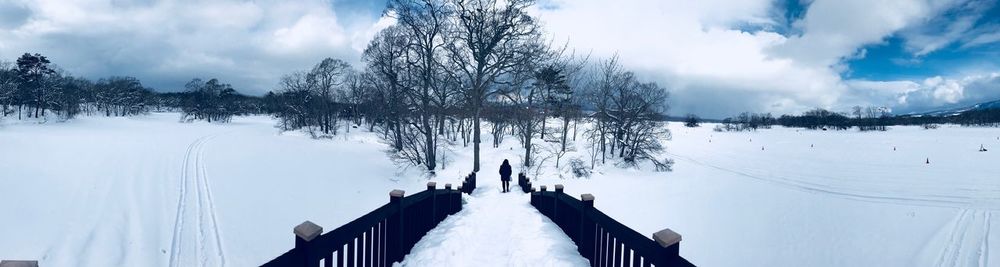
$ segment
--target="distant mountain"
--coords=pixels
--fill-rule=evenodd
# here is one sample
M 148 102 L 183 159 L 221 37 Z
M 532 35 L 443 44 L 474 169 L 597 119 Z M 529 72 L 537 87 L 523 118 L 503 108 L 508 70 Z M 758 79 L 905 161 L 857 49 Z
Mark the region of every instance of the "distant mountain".
M 979 110 L 1000 109 L 1000 100 L 996 100 L 992 101 L 986 102 L 975 104 L 975 105 L 944 109 L 926 112 L 917 112 L 906 114 L 906 115 L 918 117 L 921 116 L 950 116 L 959 114 L 966 111 L 975 110 Z

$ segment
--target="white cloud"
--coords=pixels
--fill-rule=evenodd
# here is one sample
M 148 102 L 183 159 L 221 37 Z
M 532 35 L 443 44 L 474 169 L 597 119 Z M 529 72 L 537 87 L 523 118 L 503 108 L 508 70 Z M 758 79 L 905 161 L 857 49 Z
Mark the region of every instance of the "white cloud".
M 176 90 L 193 77 L 217 77 L 247 92 L 260 93 L 272 89 L 281 74 L 310 67 L 325 57 L 338 57 L 354 63 L 360 62 L 360 52 L 371 37 L 357 32 L 368 32 L 374 21 L 346 21 L 336 15 L 333 3 L 327 0 L 281 1 L 277 0 L 246 1 L 238 0 L 197 1 L 193 0 L 159 1 L 84 0 L 72 1 L 45 0 L 14 0 L 16 5 L 24 7 L 27 18 L 8 29 L 0 29 L 0 40 L 3 40 L 0 58 L 10 60 L 25 52 L 37 52 L 48 56 L 57 64 L 74 74 L 94 78 L 115 75 L 137 76 L 147 84 L 162 90 Z
M 864 100 L 854 98 L 850 88 L 840 77 L 845 70 L 844 60 L 866 56 L 863 46 L 882 42 L 884 38 L 923 19 L 945 5 L 934 1 L 817 0 L 812 2 L 802 20 L 793 24 L 802 35 L 785 36 L 767 31 L 745 32 L 733 27 L 745 22 L 774 23 L 768 18 L 775 1 L 666 1 L 644 0 L 618 1 L 614 4 L 593 0 L 557 1 L 558 8 L 539 11 L 541 18 L 556 40 L 569 39 L 571 45 L 585 51 L 593 50 L 595 56 L 606 58 L 617 51 L 627 66 L 656 79 L 673 90 L 675 113 L 696 111 L 712 117 L 728 116 L 743 110 L 767 111 L 780 113 L 797 112 L 812 107 L 835 108 Z M 731 97 L 738 100 L 719 100 Z M 728 105 L 714 105 L 722 101 Z M 709 105 L 714 108 L 697 107 Z
M 673 90 L 673 113 L 697 112 L 706 117 L 726 117 L 745 110 L 790 113 L 816 107 L 843 109 L 856 104 L 896 105 L 910 107 L 958 104 L 988 96 L 978 83 L 959 78 L 944 78 L 940 83 L 930 87 L 922 81 L 844 81 L 842 75 L 849 71 L 844 61 L 867 56 L 864 46 L 883 42 L 889 36 L 903 32 L 913 53 L 929 53 L 959 38 L 969 39 L 967 46 L 996 42 L 996 33 L 970 30 L 960 22 L 951 22 L 945 32 L 965 33 L 961 37 L 920 30 L 947 9 L 972 0 L 812 0 L 800 20 L 792 22 L 791 34 L 782 35 L 767 29 L 788 27 L 774 0 L 711 0 L 699 1 L 677 0 L 554 0 L 533 11 L 556 42 L 566 40 L 581 53 L 591 52 L 595 58 L 607 58 L 617 52 L 628 68 Z M 25 52 L 40 52 L 74 74 L 95 78 L 111 75 L 133 75 L 162 90 L 178 89 L 192 77 L 218 77 L 240 89 L 258 93 L 271 89 L 282 74 L 310 67 L 324 57 L 336 57 L 360 64 L 360 54 L 374 34 L 394 22 L 389 18 L 379 18 L 338 10 L 331 0 L 282 1 L 278 0 L 162 0 L 0 0 L 0 59 L 10 60 Z M 739 26 L 764 25 L 763 30 L 742 31 Z
M 954 77 L 934 76 L 918 81 L 879 81 L 851 80 L 846 82 L 851 89 L 846 98 L 852 98 L 862 105 L 884 105 L 905 112 L 918 112 L 946 108 L 963 107 L 1000 98 L 1000 72 L 992 72 Z

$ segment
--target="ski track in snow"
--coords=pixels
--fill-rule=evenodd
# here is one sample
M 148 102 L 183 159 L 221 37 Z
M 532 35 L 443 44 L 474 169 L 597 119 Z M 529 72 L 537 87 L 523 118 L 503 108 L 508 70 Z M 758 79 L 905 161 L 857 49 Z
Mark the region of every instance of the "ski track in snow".
M 939 255 L 935 265 L 942 267 L 946 266 L 950 267 L 955 266 L 989 266 L 988 256 L 989 250 L 989 241 L 991 217 L 991 212 L 987 211 L 965 209 L 960 212 L 953 224 L 949 233 L 949 239 Z
M 976 198 L 956 195 L 912 194 L 898 191 L 894 192 L 881 192 L 874 190 L 868 190 L 844 186 L 830 185 L 791 178 L 781 177 L 773 175 L 756 175 L 742 171 L 711 164 L 689 157 L 673 153 L 667 152 L 670 156 L 698 165 L 722 171 L 792 189 L 806 192 L 823 194 L 838 197 L 856 200 L 883 203 L 937 207 L 964 208 L 976 207 L 986 209 L 995 209 L 997 205 L 990 205 L 997 200 L 996 195 L 1000 195 L 998 191 L 989 192 L 993 197 Z
M 221 134 L 202 136 L 188 146 L 182 165 L 178 201 L 168 266 L 225 266 L 225 256 L 210 184 L 208 180 L 206 165 L 204 161 L 204 147 L 206 143 Z M 192 224 L 196 228 L 193 234 L 186 232 L 185 224 Z M 191 189 L 196 190 L 192 199 L 190 199 Z M 189 210 L 188 205 L 195 205 L 195 210 Z M 191 218 L 191 212 L 195 213 L 195 218 Z M 184 252 L 196 254 L 193 257 Z M 195 243 L 191 243 L 190 239 L 195 239 Z

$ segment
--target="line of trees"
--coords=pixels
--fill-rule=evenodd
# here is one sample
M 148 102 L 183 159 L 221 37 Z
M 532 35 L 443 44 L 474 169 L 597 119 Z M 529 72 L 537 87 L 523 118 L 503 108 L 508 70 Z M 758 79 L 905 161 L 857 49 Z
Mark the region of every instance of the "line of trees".
M 53 114 L 66 121 L 78 115 L 129 116 L 144 114 L 152 110 L 178 110 L 183 112 L 183 120 L 206 120 L 210 122 L 228 122 L 233 115 L 239 115 L 262 112 L 260 98 L 240 94 L 229 85 L 214 79 L 207 81 L 196 79 L 187 85 L 187 91 L 176 93 L 158 93 L 143 85 L 138 78 L 125 76 L 114 76 L 93 81 L 83 78 L 72 76 L 58 68 L 45 55 L 25 53 L 14 62 L 0 62 L 0 117 L 15 117 L 19 119 L 40 119 Z
M 133 77 L 112 77 L 101 79 L 96 82 L 69 75 L 52 64 L 48 58 L 42 55 L 25 53 L 14 62 L 0 62 L 0 111 L 3 117 L 14 117 L 18 119 L 46 117 L 46 112 L 57 115 L 61 119 L 70 119 L 81 113 L 89 115 L 100 114 L 107 116 L 127 116 L 146 112 L 155 101 L 155 94 Z
M 947 115 L 936 116 L 928 115 L 906 115 L 894 116 L 888 108 L 875 106 L 854 106 L 849 113 L 840 113 L 818 108 L 804 112 L 800 115 L 783 115 L 775 119 L 768 113 L 753 113 L 745 112 L 735 117 L 724 119 L 721 124 L 716 126 L 716 131 L 751 131 L 760 128 L 768 128 L 772 125 L 803 128 L 818 130 L 846 130 L 855 128 L 861 131 L 886 131 L 890 125 L 911 125 L 956 124 L 964 126 L 979 126 L 1000 127 L 1000 109 L 974 109 Z

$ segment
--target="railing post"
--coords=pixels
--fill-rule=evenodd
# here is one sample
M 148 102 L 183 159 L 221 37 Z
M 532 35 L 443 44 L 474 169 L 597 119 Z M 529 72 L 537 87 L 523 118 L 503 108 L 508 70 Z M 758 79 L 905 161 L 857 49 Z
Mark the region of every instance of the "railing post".
M 396 210 L 396 214 L 390 218 L 387 240 L 387 261 L 392 262 L 397 262 L 402 259 L 403 247 L 405 232 L 405 218 L 403 202 L 405 191 L 399 189 L 390 191 L 390 203 Z
M 427 216 L 431 222 L 431 224 L 438 219 L 437 208 L 437 204 L 439 195 L 436 190 L 436 182 L 431 181 L 427 183 L 427 191 L 430 191 L 431 196 L 430 198 L 431 202 L 430 211 L 430 216 Z
M 306 221 L 293 228 L 293 232 L 296 236 L 295 241 L 295 250 L 299 251 L 300 261 L 303 266 L 307 266 L 312 265 L 314 258 L 315 251 L 310 242 L 314 239 L 322 234 L 323 228 L 309 221 Z
M 472 192 L 476 188 L 477 182 L 477 175 L 474 171 L 471 175 L 471 183 L 472 187 L 469 193 L 470 195 Z
M 590 211 L 594 208 L 594 196 L 590 194 L 581 194 L 581 210 L 579 224 L 579 231 L 580 243 L 578 248 L 581 255 L 590 260 L 593 267 L 596 263 L 594 258 L 595 252 L 596 226 L 590 218 L 589 215 Z
M 532 188 L 530 195 L 530 204 L 537 209 L 536 203 L 539 196 L 540 192 L 536 192 L 535 188 Z M 539 210 L 540 212 L 542 211 L 540 210 Z
M 456 211 L 453 210 L 457 207 L 453 204 L 456 193 L 457 193 L 460 199 L 461 193 L 460 189 L 458 192 L 453 191 L 452 188 L 452 184 L 446 182 L 445 187 L 446 192 L 447 190 L 448 196 L 448 207 L 447 212 L 445 216 L 452 214 Z
M 563 227 L 564 224 L 560 225 L 562 222 L 562 218 L 560 218 L 558 208 L 558 204 L 560 195 L 563 194 L 564 188 L 563 184 L 557 184 L 553 186 L 555 191 L 553 195 L 552 208 L 552 221 L 558 226 Z
M 669 265 L 675 261 L 679 256 L 679 244 L 682 239 L 681 235 L 673 231 L 668 228 L 654 233 L 652 237 L 655 242 L 660 245 L 661 249 L 654 257 L 658 258 L 657 265 Z

